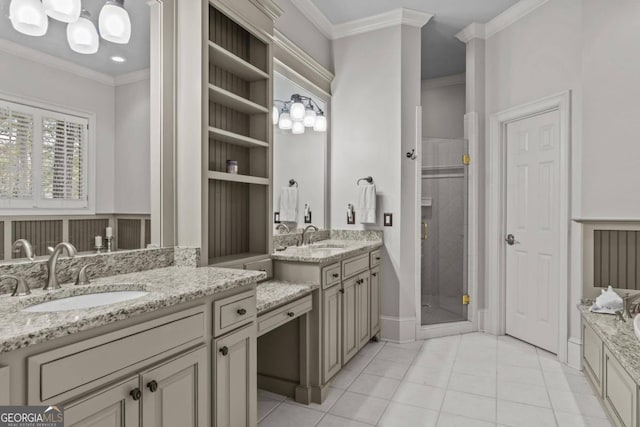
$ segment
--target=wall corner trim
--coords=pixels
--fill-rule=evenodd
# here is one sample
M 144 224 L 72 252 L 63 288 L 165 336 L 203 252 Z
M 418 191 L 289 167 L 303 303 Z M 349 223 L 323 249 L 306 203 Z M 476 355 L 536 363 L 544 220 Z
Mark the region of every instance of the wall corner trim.
M 275 44 L 276 44 L 319 75 L 330 84 L 333 80 L 335 76 L 333 73 L 318 62 L 301 48 L 276 29 L 274 29 L 274 34 L 273 39 Z
M 329 39 L 333 39 L 333 25 L 311 0 L 291 0 L 292 3 L 322 34 Z
M 485 24 L 477 23 L 472 23 L 457 34 L 456 37 L 464 43 L 468 43 L 471 39 L 487 39 L 513 24 L 535 10 L 550 0 L 521 0 Z

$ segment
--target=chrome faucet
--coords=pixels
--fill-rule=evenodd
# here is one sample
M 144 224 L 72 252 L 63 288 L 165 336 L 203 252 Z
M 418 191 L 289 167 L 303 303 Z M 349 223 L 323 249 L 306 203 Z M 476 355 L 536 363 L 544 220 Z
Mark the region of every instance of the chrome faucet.
M 309 229 L 313 229 L 315 231 L 319 231 L 318 227 L 317 227 L 313 225 L 308 225 L 302 232 L 301 238 L 300 241 L 300 245 L 303 246 L 306 244 L 305 239 L 306 234 Z
M 29 260 L 33 261 L 35 258 L 35 253 L 31 244 L 27 239 L 18 239 L 13 243 L 12 248 L 13 253 L 19 253 L 21 249 L 24 250 L 25 255 Z
M 276 230 L 280 231 L 281 232 L 289 233 L 290 231 L 290 229 L 286 224 L 282 223 L 281 223 L 276 226 Z
M 640 297 L 640 293 L 633 293 L 635 294 L 626 293 L 623 298 L 624 308 L 624 314 L 627 319 L 632 319 L 634 314 L 638 312 L 639 306 L 637 302 Z
M 48 251 L 50 254 L 47 264 L 48 268 L 48 281 L 43 290 L 54 290 L 60 288 L 56 275 L 56 265 L 58 258 L 62 253 L 64 251 L 66 251 L 69 257 L 74 257 L 77 253 L 76 247 L 69 243 L 65 242 L 61 242 L 53 248 L 49 246 Z

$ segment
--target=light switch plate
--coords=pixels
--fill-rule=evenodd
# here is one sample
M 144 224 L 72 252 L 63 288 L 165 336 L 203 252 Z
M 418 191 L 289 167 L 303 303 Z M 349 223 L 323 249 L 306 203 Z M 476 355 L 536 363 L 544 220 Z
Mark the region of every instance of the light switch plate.
M 384 213 L 384 226 L 390 227 L 394 224 L 393 223 L 392 213 Z
M 274 223 L 277 224 L 281 223 L 280 218 L 280 213 L 278 212 L 274 212 Z

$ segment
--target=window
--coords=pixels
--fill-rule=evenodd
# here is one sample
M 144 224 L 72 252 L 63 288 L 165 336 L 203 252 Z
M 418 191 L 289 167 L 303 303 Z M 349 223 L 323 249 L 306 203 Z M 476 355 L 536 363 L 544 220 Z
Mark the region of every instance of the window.
M 55 210 L 88 209 L 88 164 L 87 160 L 89 119 L 85 118 L 11 102 L 0 100 L 0 209 L 28 209 Z

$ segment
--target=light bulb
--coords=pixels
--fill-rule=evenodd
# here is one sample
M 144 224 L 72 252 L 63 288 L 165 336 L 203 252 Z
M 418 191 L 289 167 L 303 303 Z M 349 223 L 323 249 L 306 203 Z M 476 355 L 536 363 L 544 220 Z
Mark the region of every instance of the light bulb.
M 10 6 L 10 18 L 13 28 L 17 31 L 26 35 L 35 36 L 42 36 L 47 32 L 48 26 L 48 19 L 43 6 L 39 0 L 12 0 Z
M 307 127 L 314 127 L 316 119 L 316 112 L 311 108 L 307 108 L 303 121 L 304 126 Z
M 322 114 L 318 114 L 315 120 L 314 128 L 313 126 L 314 131 L 322 132 L 326 132 L 327 130 L 327 121 L 326 117 Z
M 272 109 L 272 119 L 273 125 L 277 125 L 279 122 L 279 118 L 280 114 L 278 108 L 275 106 L 273 106 Z
M 97 52 L 99 47 L 99 37 L 96 28 L 89 18 L 91 16 L 84 10 L 83 10 L 80 17 L 77 22 L 71 23 L 67 25 L 67 38 L 70 48 L 75 52 L 82 54 L 93 54 Z
M 79 19 L 81 11 L 81 0 L 43 0 L 43 4 L 46 14 L 52 18 L 62 22 L 69 23 L 75 22 Z
M 131 21 L 128 13 L 124 8 L 124 0 L 109 0 L 101 9 L 99 17 L 99 28 L 101 37 L 106 40 L 114 43 L 125 44 L 129 42 L 131 34 Z
M 281 130 L 287 130 L 292 129 L 293 123 L 291 119 L 290 114 L 287 112 L 282 112 L 284 113 L 280 114 L 279 121 L 278 125 Z
M 294 121 L 292 125 L 292 133 L 295 134 L 304 134 L 305 130 L 305 126 L 304 126 L 303 122 L 299 121 Z
M 290 108 L 290 112 L 291 118 L 295 121 L 302 121 L 305 115 L 305 107 L 303 103 L 299 101 L 295 101 L 291 106 Z

